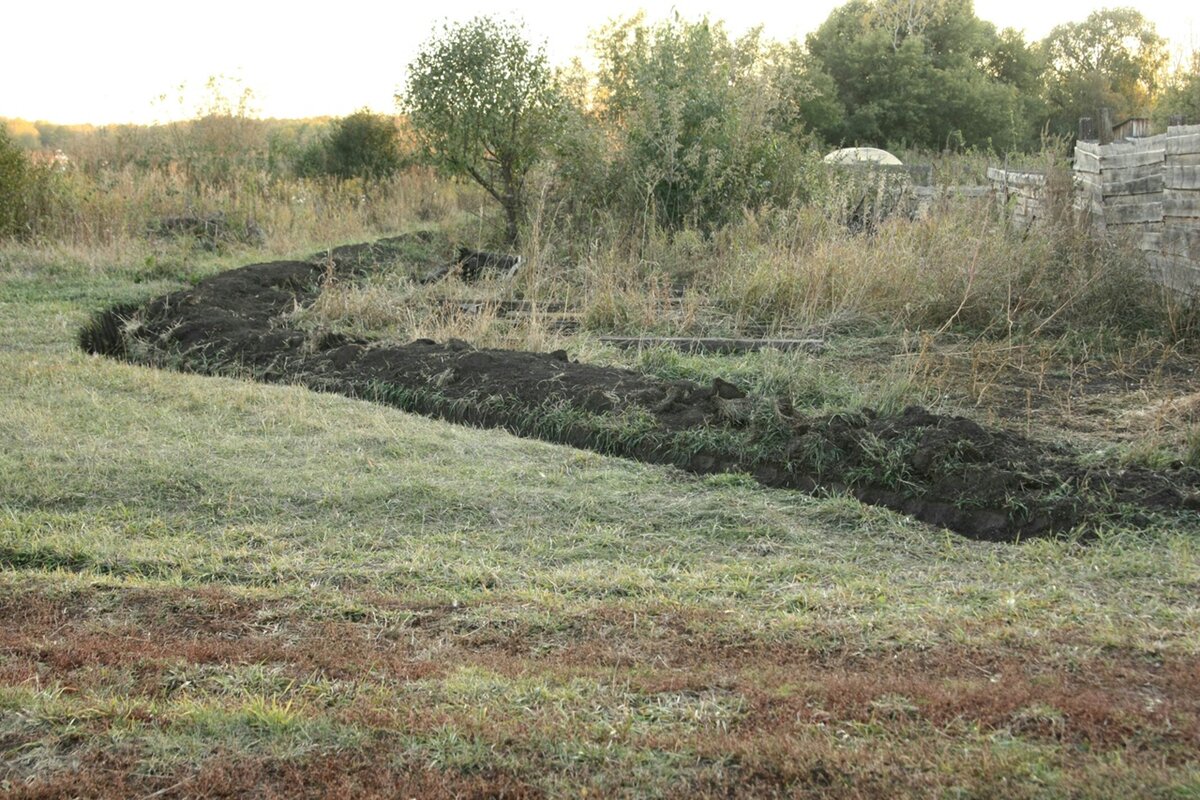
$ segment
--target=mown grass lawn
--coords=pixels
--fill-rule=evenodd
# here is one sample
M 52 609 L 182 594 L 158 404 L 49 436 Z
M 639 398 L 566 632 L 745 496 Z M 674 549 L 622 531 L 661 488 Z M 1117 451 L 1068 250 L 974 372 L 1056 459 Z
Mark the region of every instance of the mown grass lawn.
M 1200 797 L 1200 526 L 1107 531 L 1088 545 L 1069 540 L 1000 545 L 975 543 L 849 499 L 767 490 L 736 476 L 704 478 L 484 431 L 456 427 L 366 403 L 299 389 L 157 371 L 85 356 L 74 345 L 75 330 L 96 308 L 159 294 L 179 283 L 129 266 L 97 270 L 63 256 L 31 266 L 16 249 L 0 259 L 0 794 L 15 796 L 725 796 Z

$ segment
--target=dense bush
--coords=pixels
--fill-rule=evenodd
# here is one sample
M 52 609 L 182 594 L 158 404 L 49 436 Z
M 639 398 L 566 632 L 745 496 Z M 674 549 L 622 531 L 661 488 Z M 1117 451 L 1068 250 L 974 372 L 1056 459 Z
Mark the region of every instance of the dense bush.
M 28 231 L 31 213 L 29 197 L 35 179 L 32 166 L 23 150 L 14 142 L 4 127 L 0 125 L 0 238 L 19 235 Z
M 306 176 L 328 175 L 342 179 L 360 178 L 365 180 L 378 181 L 393 177 L 404 164 L 395 123 L 391 117 L 376 114 L 364 109 L 349 116 L 336 120 L 327 135 L 311 143 L 298 160 L 297 172 Z
M 164 125 L 94 127 L 24 123 L 44 148 L 62 147 L 70 157 L 69 171 L 34 168 L 8 138 L 0 155 L 0 234 L 101 241 L 147 231 L 165 216 L 217 213 L 293 232 L 316 219 L 387 224 L 392 204 L 415 204 L 426 222 L 450 205 L 475 214 L 486 191 L 503 213 L 478 215 L 471 234 L 483 247 L 531 239 L 578 260 L 602 242 L 620 242 L 628 255 L 652 257 L 658 242 L 720 240 L 748 219 L 767 220 L 808 210 L 840 223 L 872 191 L 823 166 L 821 156 L 838 144 L 912 144 L 902 159 L 931 165 L 938 184 L 980 183 L 988 164 L 1021 162 L 1020 150 L 1035 150 L 1055 96 L 1063 122 L 1078 111 L 1075 90 L 1092 79 L 1130 100 L 1190 115 L 1198 106 L 1195 65 L 1163 84 L 1160 39 L 1137 12 L 1107 12 L 1058 30 L 1041 46 L 977 19 L 968 0 L 853 0 L 837 9 L 807 41 L 770 42 L 754 30 L 737 38 L 709 19 L 617 20 L 594 35 L 595 60 L 556 71 L 520 26 L 485 17 L 444 27 L 420 49 L 400 98 L 401 118 L 361 111 L 341 119 L 267 120 L 253 118 L 252 93 L 211 79 L 194 119 Z M 365 187 L 434 186 L 431 171 L 405 168 L 409 156 L 481 186 L 468 205 L 464 184 L 440 185 L 438 198 L 403 198 Z
M 566 191 L 577 206 L 610 210 L 629 222 L 675 230 L 692 227 L 708 233 L 767 202 L 786 205 L 801 189 L 811 143 L 804 140 L 809 117 L 821 118 L 827 125 L 841 113 L 821 76 L 810 73 L 803 52 L 763 42 L 756 31 L 734 40 L 720 23 L 676 17 L 650 26 L 640 16 L 611 24 L 595 38 L 599 68 L 586 91 L 576 92 L 590 100 L 579 112 L 579 123 L 568 127 L 568 140 L 560 146 L 560 174 L 566 182 Z

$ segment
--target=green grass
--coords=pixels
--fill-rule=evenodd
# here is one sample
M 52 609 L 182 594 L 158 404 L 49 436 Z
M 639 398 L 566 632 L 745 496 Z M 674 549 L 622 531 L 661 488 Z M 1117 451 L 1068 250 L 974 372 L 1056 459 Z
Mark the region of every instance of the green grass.
M 158 371 L 86 356 L 73 346 L 76 328 L 105 304 L 145 299 L 226 264 L 212 261 L 139 283 L 137 264 L 23 263 L 31 254 L 9 250 L 0 263 L 0 791 L 44 792 L 86 778 L 92 795 L 147 794 L 176 784 L 216 787 L 220 781 L 324 783 L 335 772 L 369 786 L 358 757 L 435 795 L 484 786 L 636 796 L 809 791 L 830 796 L 1193 796 L 1200 788 L 1194 741 L 1200 710 L 1194 677 L 1200 660 L 1200 539 L 1190 528 L 1104 531 L 1094 544 L 1044 540 L 1016 546 L 974 543 L 850 499 L 765 490 L 740 476 L 701 477 L 408 415 L 395 409 L 300 389 Z M 826 375 L 813 382 L 834 405 L 855 392 Z M 660 371 L 697 375 L 707 364 L 657 356 Z

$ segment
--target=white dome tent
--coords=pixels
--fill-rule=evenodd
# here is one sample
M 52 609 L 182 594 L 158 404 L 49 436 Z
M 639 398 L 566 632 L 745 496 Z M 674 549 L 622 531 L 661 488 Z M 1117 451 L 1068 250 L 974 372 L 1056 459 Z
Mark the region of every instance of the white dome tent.
M 888 151 L 872 147 L 854 147 L 840 149 L 829 153 L 823 158 L 823 162 L 831 164 L 854 165 L 860 164 L 865 165 L 904 166 L 902 162 Z
M 823 161 L 834 172 L 842 173 L 844 180 L 839 184 L 845 195 L 844 221 L 849 229 L 857 231 L 872 231 L 885 219 L 897 214 L 912 218 L 917 211 L 911 176 L 902 161 L 886 150 L 872 147 L 853 147 L 836 150 L 824 156 Z

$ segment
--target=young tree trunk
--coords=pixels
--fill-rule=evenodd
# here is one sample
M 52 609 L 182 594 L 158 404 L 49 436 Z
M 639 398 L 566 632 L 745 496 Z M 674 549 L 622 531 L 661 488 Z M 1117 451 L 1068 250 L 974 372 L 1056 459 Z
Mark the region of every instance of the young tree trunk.
M 517 176 L 514 169 L 514 164 L 507 158 L 501 158 L 500 163 L 500 180 L 504 185 L 504 197 L 499 204 L 504 206 L 505 227 L 504 234 L 505 243 L 514 250 L 521 244 L 521 225 L 524 206 L 521 195 L 521 189 L 522 179 Z
M 506 228 L 505 241 L 506 245 L 514 250 L 518 249 L 519 239 L 520 203 L 515 201 L 510 198 L 506 198 L 504 205 L 504 209 L 506 217 Z
M 523 210 L 523 204 L 521 198 L 521 188 L 510 163 L 504 160 L 501 164 L 501 177 L 503 184 L 504 192 L 502 203 L 506 217 L 506 245 L 514 250 L 518 249 L 520 232 L 519 227 Z

